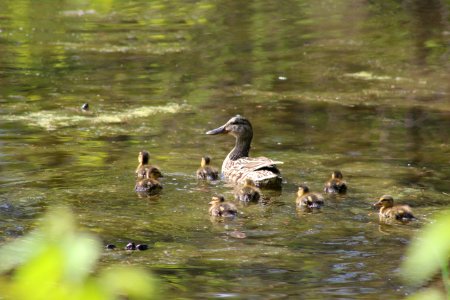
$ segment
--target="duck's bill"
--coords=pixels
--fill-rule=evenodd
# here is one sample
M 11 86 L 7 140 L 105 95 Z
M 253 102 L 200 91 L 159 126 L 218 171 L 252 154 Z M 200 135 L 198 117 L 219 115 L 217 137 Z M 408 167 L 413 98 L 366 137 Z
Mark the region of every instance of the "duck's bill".
M 224 125 L 220 127 L 209 131 L 205 133 L 208 135 L 224 134 L 227 133 L 226 128 L 225 130 L 225 125 Z

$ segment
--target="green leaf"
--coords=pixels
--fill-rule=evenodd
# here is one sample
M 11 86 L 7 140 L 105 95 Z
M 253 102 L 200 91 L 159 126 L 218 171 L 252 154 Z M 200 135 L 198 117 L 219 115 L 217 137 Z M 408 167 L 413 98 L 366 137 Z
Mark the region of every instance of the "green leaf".
M 439 270 L 448 270 L 448 266 L 450 251 L 450 211 L 446 211 L 441 216 L 437 217 L 435 222 L 424 227 L 422 231 L 415 240 L 413 240 L 407 252 L 407 257 L 402 266 L 402 273 L 405 280 L 410 283 L 417 285 L 422 284 L 431 277 Z

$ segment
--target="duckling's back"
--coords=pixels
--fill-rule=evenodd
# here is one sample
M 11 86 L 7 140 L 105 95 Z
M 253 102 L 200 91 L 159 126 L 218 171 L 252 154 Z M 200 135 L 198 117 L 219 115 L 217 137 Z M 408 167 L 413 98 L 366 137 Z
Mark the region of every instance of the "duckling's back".
M 198 179 L 203 180 L 217 180 L 219 179 L 219 175 L 217 170 L 214 168 L 210 166 L 204 166 L 206 167 L 201 167 L 197 170 L 196 174 Z
M 345 182 L 339 179 L 330 179 L 326 184 L 324 190 L 324 192 L 329 193 L 334 193 L 343 194 L 347 192 L 347 186 Z

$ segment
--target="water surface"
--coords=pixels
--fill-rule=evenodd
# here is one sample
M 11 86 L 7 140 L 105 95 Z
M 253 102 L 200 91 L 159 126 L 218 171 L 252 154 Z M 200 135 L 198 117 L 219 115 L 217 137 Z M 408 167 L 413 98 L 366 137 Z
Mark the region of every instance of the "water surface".
M 161 278 L 161 287 L 169 298 L 265 298 L 346 299 L 400 298 L 416 290 L 399 280 L 399 264 L 412 237 L 450 203 L 450 114 L 448 48 L 448 6 L 442 1 L 385 1 L 381 4 L 362 1 L 170 1 L 5 1 L 0 16 L 0 242 L 5 243 L 34 229 L 46 208 L 62 204 L 73 208 L 83 228 L 99 235 L 104 242 L 123 246 L 130 241 L 150 244 L 150 251 L 127 253 L 123 251 L 104 252 L 102 265 L 117 263 L 143 266 Z M 203 133 L 220 125 L 238 113 L 252 121 L 254 132 L 251 156 L 265 156 L 282 161 L 283 191 L 263 203 L 245 206 L 238 203 L 241 213 L 234 221 L 218 222 L 210 219 L 207 212 L 211 196 L 220 193 L 232 201 L 232 187 L 223 182 L 211 184 L 198 183 L 194 176 L 202 155 L 208 154 L 217 168 L 234 145 L 231 136 L 208 136 Z M 313 191 L 321 191 L 332 170 L 341 169 L 350 187 L 346 196 L 326 197 L 326 207 L 313 215 L 295 210 L 296 185 L 306 182 Z M 150 150 L 151 160 L 165 172 L 163 194 L 157 199 L 138 198 L 133 191 L 138 151 Z M 398 202 L 410 204 L 419 220 L 411 224 L 381 224 L 371 206 L 381 194 L 392 194 Z M 78 108 L 87 101 L 92 109 L 84 114 Z M 246 239 L 233 238 L 233 231 L 245 232 Z

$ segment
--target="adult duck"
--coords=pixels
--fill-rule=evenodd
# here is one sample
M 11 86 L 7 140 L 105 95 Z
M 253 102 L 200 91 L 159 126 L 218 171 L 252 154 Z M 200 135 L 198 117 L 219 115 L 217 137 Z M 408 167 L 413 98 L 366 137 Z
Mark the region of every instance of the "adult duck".
M 404 222 L 416 219 L 412 213 L 411 208 L 407 205 L 394 205 L 394 200 L 392 196 L 388 195 L 383 195 L 378 202 L 374 204 L 374 208 L 379 208 L 379 215 L 381 220 L 386 220 L 393 219 Z
M 274 161 L 265 157 L 259 157 L 253 158 L 249 157 L 249 153 L 253 136 L 253 131 L 251 123 L 244 117 L 238 115 L 231 118 L 227 123 L 220 127 L 206 132 L 207 135 L 225 134 L 229 134 L 235 137 L 236 141 L 235 146 L 227 156 L 223 162 L 222 167 L 222 172 L 225 179 L 231 182 L 241 184 L 245 184 L 246 177 L 251 179 L 257 187 L 275 189 L 281 189 L 282 179 L 280 172 L 275 164 L 283 164 L 279 161 Z

